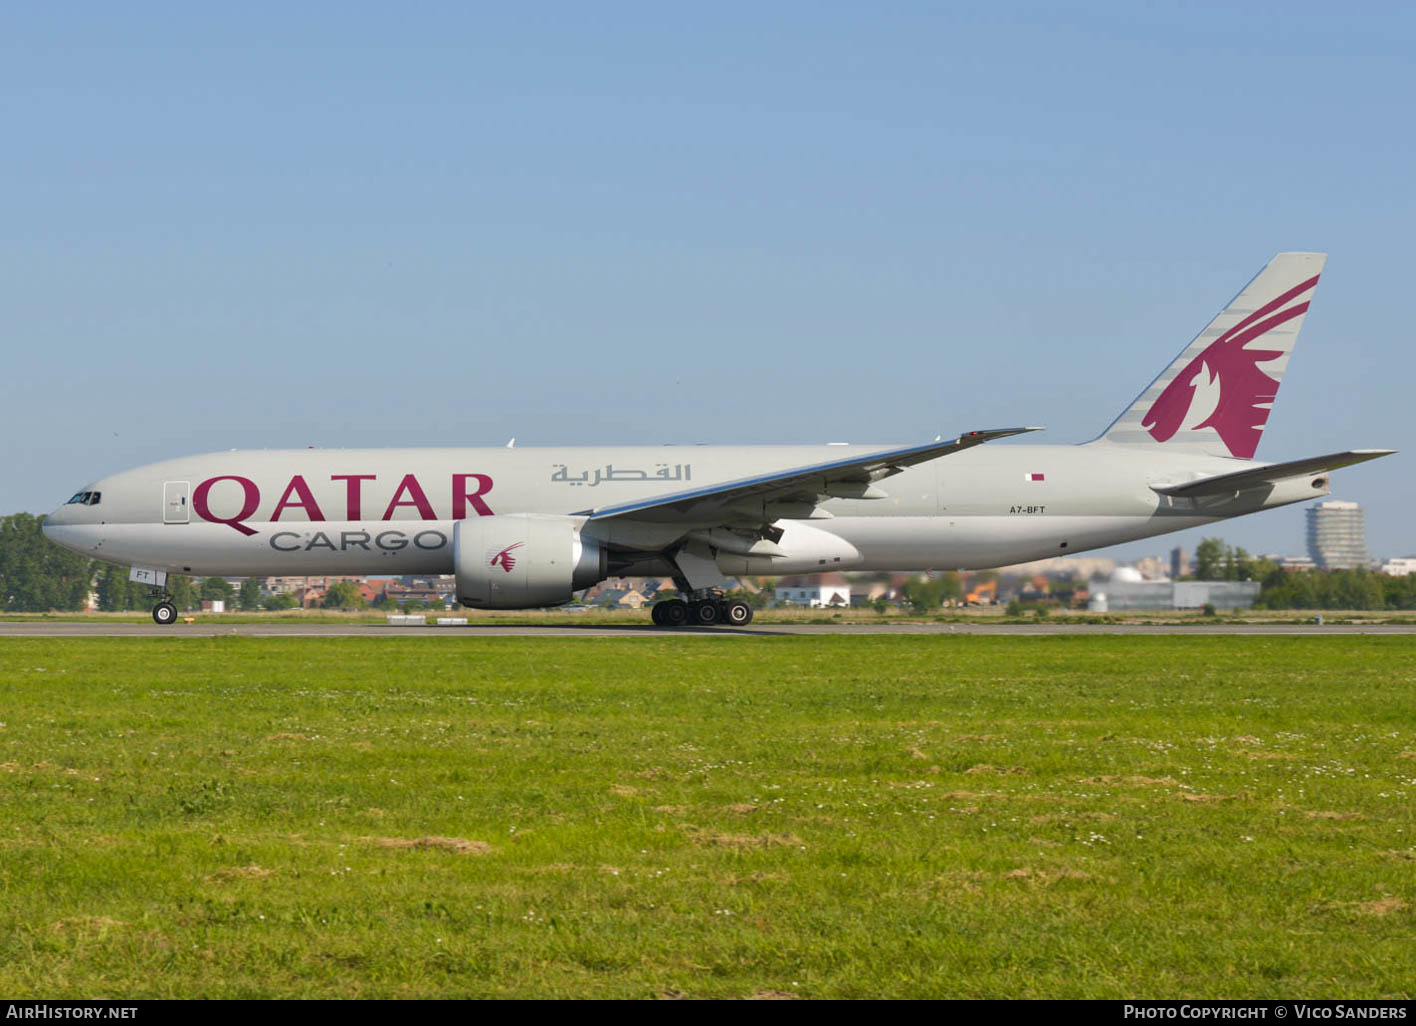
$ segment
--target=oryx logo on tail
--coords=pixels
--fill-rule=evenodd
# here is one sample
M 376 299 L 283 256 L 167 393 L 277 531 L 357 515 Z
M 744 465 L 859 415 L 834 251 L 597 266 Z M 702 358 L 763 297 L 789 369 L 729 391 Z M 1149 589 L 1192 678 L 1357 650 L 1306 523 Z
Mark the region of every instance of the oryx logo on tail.
M 516 563 L 516 558 L 511 554 L 513 550 L 524 546 L 525 542 L 519 542 L 502 549 L 492 555 L 489 561 L 489 566 L 500 567 L 508 574 L 512 572 Z
M 1179 430 L 1215 429 L 1232 456 L 1252 459 L 1278 390 L 1279 379 L 1264 372 L 1261 366 L 1286 355 L 1288 348 L 1265 344 L 1263 336 L 1306 312 L 1319 276 L 1314 275 L 1260 307 L 1223 333 L 1194 358 L 1169 383 L 1143 417 L 1141 424 L 1158 443 L 1170 440 Z
M 1164 446 L 1176 453 L 1189 452 L 1246 459 L 1254 458 L 1325 262 L 1324 253 L 1282 252 L 1275 255 L 1104 431 L 1098 442 L 1145 447 Z

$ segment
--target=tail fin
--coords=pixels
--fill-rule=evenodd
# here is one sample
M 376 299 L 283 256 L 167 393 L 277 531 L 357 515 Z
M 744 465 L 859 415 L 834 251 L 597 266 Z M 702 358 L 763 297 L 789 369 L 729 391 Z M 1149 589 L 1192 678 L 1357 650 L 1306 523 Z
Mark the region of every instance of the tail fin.
M 1253 458 L 1327 255 L 1322 253 L 1279 252 L 1102 435 L 1107 442 L 1136 445 L 1157 445 L 1249 459 Z

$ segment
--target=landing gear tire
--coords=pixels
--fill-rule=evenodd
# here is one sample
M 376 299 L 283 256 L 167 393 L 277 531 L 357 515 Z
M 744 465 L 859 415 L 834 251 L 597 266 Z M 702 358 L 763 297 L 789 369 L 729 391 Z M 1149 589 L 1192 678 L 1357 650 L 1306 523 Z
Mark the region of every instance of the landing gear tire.
M 740 600 L 731 600 L 724 605 L 722 618 L 727 626 L 740 627 L 748 625 L 753 620 L 753 609 L 747 602 Z
M 717 624 L 723 619 L 721 606 L 716 601 L 707 601 L 693 604 L 690 608 L 691 622 L 701 626 L 713 626 Z
M 680 599 L 675 599 L 655 605 L 652 614 L 658 624 L 668 627 L 681 627 L 689 621 L 689 605 Z
M 152 615 L 153 619 L 159 625 L 164 626 L 173 624 L 177 618 L 177 611 L 174 604 L 167 601 L 163 601 L 153 608 Z

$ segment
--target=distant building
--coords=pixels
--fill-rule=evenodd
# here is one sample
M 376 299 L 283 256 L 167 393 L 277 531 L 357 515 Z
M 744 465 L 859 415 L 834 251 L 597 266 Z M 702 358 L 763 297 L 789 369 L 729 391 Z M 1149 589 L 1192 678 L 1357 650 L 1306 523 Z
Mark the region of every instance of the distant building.
M 1366 567 L 1370 563 L 1365 540 L 1364 514 L 1360 506 L 1353 502 L 1333 500 L 1315 504 L 1307 509 L 1307 541 L 1309 554 L 1319 568 L 1324 570 Z
M 851 604 L 860 608 L 881 599 L 887 600 L 898 597 L 897 591 L 891 587 L 888 577 L 872 576 L 861 574 L 848 576 L 851 588 Z
M 615 604 L 622 595 L 634 589 L 634 584 L 630 578 L 620 577 L 611 577 L 599 582 L 584 590 L 581 594 L 582 601 L 588 604 Z
M 366 579 L 358 582 L 359 591 L 361 596 L 366 604 L 372 605 L 382 597 L 388 584 L 387 580 L 370 580 Z
M 634 588 L 611 588 L 601 590 L 596 594 L 594 604 L 615 608 L 623 608 L 640 609 L 650 601 L 642 592 Z
M 814 607 L 848 607 L 851 603 L 851 585 L 841 573 L 827 573 L 825 574 L 783 578 L 776 584 L 775 595 L 778 602 Z
M 1117 564 L 1113 558 L 1089 556 L 1070 556 L 1068 557 L 1055 557 L 999 568 L 1000 573 L 1010 576 L 1030 577 L 1037 574 L 1083 580 L 1110 574 Z
M 1170 553 L 1170 577 L 1175 581 L 1190 574 L 1190 559 L 1188 551 L 1182 547 L 1174 547 Z
M 1167 575 L 1168 565 L 1160 557 L 1150 556 L 1136 560 L 1134 566 L 1145 580 L 1165 580 L 1175 575 Z
M 397 578 L 398 585 L 415 592 L 434 592 L 444 600 L 452 598 L 455 591 L 455 579 L 453 575 L 405 575 Z
M 1379 569 L 1381 573 L 1392 576 L 1406 576 L 1416 572 L 1416 557 L 1395 557 L 1384 562 Z
M 1093 584 L 1088 606 L 1093 611 L 1199 609 L 1211 604 L 1217 609 L 1250 609 L 1262 588 L 1258 581 L 1237 582 L 1229 581 L 1145 581 L 1134 568 L 1118 567 L 1109 580 Z
M 429 607 L 446 607 L 449 597 L 430 583 L 425 581 L 415 585 L 404 585 L 396 583 L 388 583 L 382 591 L 386 603 L 399 604 L 411 601 L 418 601 Z

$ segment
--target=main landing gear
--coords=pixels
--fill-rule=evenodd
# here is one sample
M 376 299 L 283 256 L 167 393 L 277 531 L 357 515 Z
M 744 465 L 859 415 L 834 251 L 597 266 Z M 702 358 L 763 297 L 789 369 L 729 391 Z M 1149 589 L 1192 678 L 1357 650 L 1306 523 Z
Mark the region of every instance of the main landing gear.
M 673 599 L 654 605 L 651 610 L 651 617 L 655 625 L 664 627 L 703 626 L 724 625 L 738 627 L 747 626 L 753 620 L 753 608 L 747 603 L 739 599 L 728 600 L 717 594 L 710 594 L 700 597 L 694 596 L 688 601 Z

